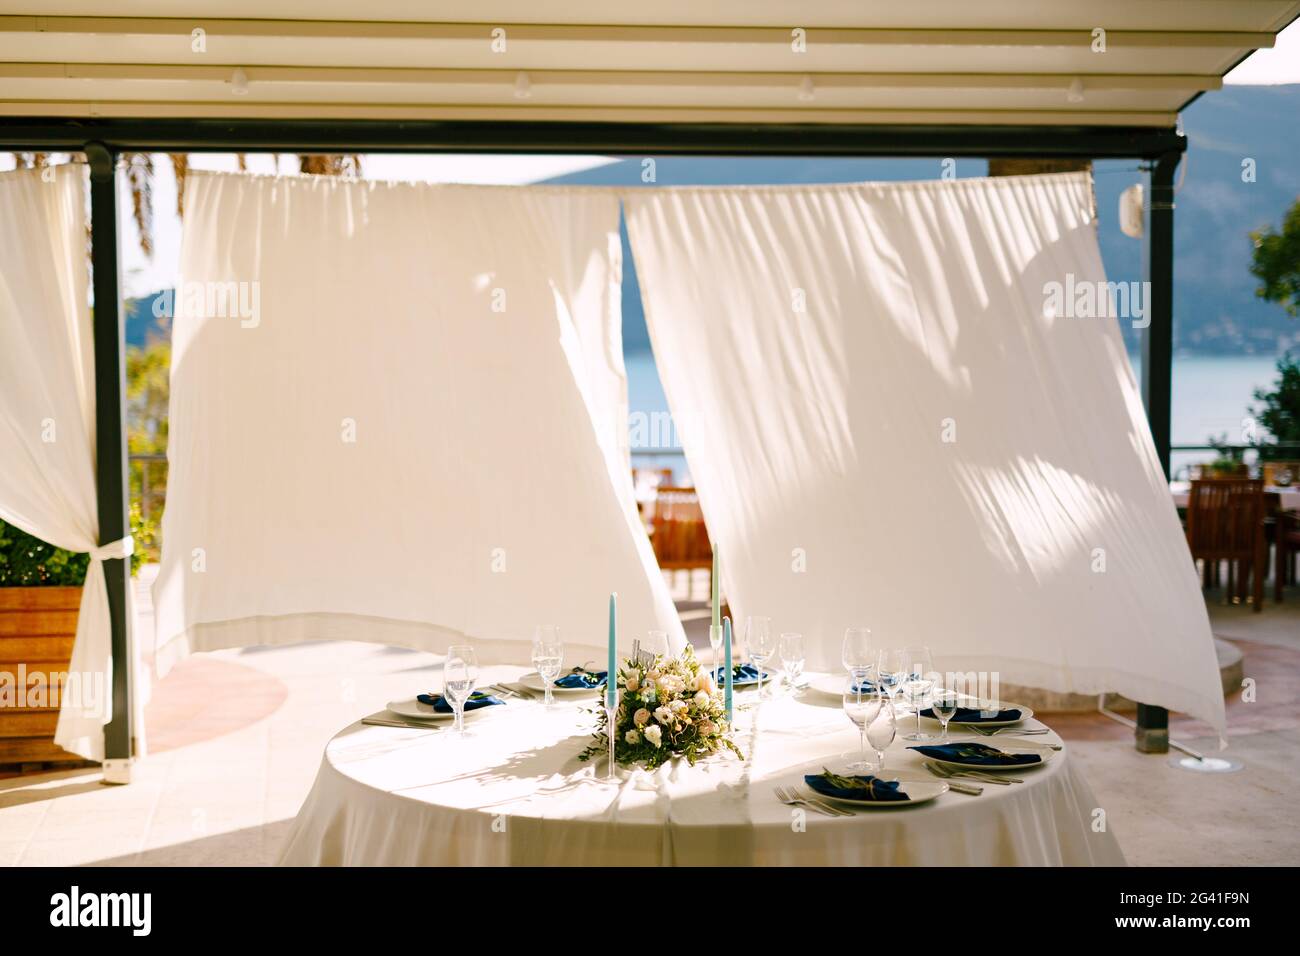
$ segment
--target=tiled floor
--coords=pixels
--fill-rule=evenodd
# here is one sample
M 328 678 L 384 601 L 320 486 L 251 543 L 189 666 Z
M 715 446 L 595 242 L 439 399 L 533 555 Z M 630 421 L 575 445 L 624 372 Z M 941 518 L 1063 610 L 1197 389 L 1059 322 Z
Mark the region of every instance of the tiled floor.
M 408 693 L 417 674 L 432 674 L 432 655 L 359 643 L 319 643 L 291 647 L 257 648 L 200 655 L 180 663 L 155 690 L 147 718 L 152 754 L 136 766 L 130 787 L 103 786 L 97 769 L 0 780 L 0 866 L 54 864 L 273 864 L 289 825 L 312 783 L 324 744 L 342 726 Z M 1208 600 L 1216 634 L 1238 643 L 1245 653 L 1245 674 L 1256 682 L 1256 702 L 1229 699 L 1230 755 L 1246 763 L 1243 772 L 1220 776 L 1200 776 L 1169 767 L 1166 757 L 1138 755 L 1128 730 L 1096 714 L 1047 716 L 1071 745 L 1131 863 L 1141 865 L 1300 864 L 1300 829 L 1294 825 L 1294 795 L 1300 778 L 1300 591 L 1292 590 L 1283 606 L 1268 603 L 1261 615 Z M 1208 752 L 1216 746 L 1203 725 L 1175 720 L 1174 737 Z M 689 635 L 707 648 L 707 613 L 699 603 L 683 601 Z M 702 576 L 696 579 L 695 598 L 706 594 Z

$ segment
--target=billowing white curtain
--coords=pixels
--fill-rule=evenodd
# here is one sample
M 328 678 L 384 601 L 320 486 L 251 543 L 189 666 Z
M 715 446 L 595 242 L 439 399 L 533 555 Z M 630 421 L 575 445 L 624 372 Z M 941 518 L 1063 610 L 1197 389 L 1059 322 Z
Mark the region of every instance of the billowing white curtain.
M 724 586 L 739 614 L 771 615 L 777 631 L 802 631 L 810 641 L 810 667 L 839 670 L 843 628 L 870 625 L 880 647 L 928 644 L 941 671 L 996 671 L 1004 682 L 1084 694 L 1108 691 L 1196 716 L 1223 731 L 1224 705 L 1207 615 L 1114 318 L 1080 318 L 1051 293 L 1076 296 L 1104 281 L 1087 174 L 981 180 L 801 187 L 643 190 L 625 197 L 628 226 L 657 362 L 712 536 L 721 543 Z
M 102 560 L 130 556 L 131 539 L 99 545 L 95 461 L 95 403 L 93 338 L 87 291 L 84 166 L 60 166 L 42 170 L 17 170 L 0 175 L 0 518 L 57 547 L 91 554 L 83 591 L 67 687 L 62 694 L 55 743 L 91 761 L 104 758 L 103 727 L 112 716 L 111 629 Z M 136 742 L 143 742 L 142 703 L 147 684 L 138 682 Z M 128 588 L 128 616 L 132 613 Z
M 162 565 L 154 590 L 161 654 L 313 639 L 367 640 L 434 650 L 468 638 L 483 661 L 526 661 L 535 624 L 559 624 L 570 664 L 604 661 L 608 592 L 618 591 L 622 644 L 655 628 L 677 649 L 685 636 L 634 509 L 625 453 L 611 427 L 625 393 L 619 330 L 618 197 L 595 191 L 446 186 L 199 173 L 189 177 L 173 340 L 168 493 Z

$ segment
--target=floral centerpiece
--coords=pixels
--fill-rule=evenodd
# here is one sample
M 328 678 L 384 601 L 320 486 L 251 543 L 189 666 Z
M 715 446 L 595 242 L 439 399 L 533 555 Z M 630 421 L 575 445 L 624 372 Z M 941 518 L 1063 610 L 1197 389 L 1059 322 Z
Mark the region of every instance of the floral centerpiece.
M 663 656 L 625 661 L 616 678 L 622 692 L 615 718 L 615 759 L 621 764 L 642 763 L 652 770 L 674 757 L 684 757 L 692 765 L 701 758 L 725 749 L 744 757 L 731 738 L 723 697 L 707 669 L 702 668 L 689 645 L 682 656 L 674 658 Z M 608 717 L 602 706 L 598 707 L 595 740 L 580 756 L 581 761 L 608 754 Z

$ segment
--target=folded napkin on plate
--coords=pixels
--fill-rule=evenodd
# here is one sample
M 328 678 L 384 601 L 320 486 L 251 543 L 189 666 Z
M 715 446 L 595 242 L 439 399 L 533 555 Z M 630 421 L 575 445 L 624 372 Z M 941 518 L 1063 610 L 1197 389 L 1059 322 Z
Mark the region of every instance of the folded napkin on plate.
M 975 742 L 965 742 L 940 745 L 912 746 L 907 748 L 937 759 L 972 765 L 1007 766 L 1032 765 L 1042 763 L 1042 757 L 1038 754 L 1010 754 L 984 744 Z
M 953 717 L 950 718 L 951 722 L 972 724 L 986 722 L 1000 722 L 1020 720 L 1023 715 L 1023 711 L 1014 708 L 995 711 L 972 708 L 958 707 Z M 927 708 L 921 712 L 921 716 L 928 718 L 937 719 L 931 709 Z
M 595 672 L 586 671 L 581 668 L 575 668 L 571 673 L 555 681 L 554 687 L 566 689 L 594 689 L 606 685 L 607 671 Z
M 870 775 L 828 778 L 826 774 L 808 774 L 803 778 L 808 787 L 821 795 L 857 801 L 905 801 L 909 799 L 908 795 L 899 789 L 899 781 L 885 781 Z M 837 781 L 854 780 L 864 783 L 864 787 L 837 785 Z
M 856 684 L 851 684 L 848 689 L 851 693 L 875 693 L 879 690 L 876 684 L 869 680 Z
M 755 681 L 759 680 L 759 671 L 756 667 L 747 664 L 733 665 L 733 683 Z M 713 678 L 719 685 L 723 682 L 725 667 L 719 667 L 713 671 Z M 763 676 L 765 680 L 768 676 L 765 672 Z
M 471 694 L 464 707 L 467 712 L 491 705 L 504 704 L 502 700 L 485 693 L 477 691 Z M 449 714 L 454 712 L 450 703 L 446 701 L 442 695 L 426 694 L 419 694 L 416 699 L 421 703 L 432 706 L 436 712 Z

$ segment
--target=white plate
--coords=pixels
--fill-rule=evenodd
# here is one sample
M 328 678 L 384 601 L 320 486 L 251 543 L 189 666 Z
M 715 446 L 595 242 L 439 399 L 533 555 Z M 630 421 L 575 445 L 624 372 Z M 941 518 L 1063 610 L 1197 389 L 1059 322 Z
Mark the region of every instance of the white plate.
M 829 697 L 842 698 L 848 687 L 850 677 L 846 674 L 829 674 L 809 679 L 808 684 L 809 689 Z
M 814 797 L 839 805 L 860 808 L 876 809 L 901 808 L 913 806 L 933 800 L 949 790 L 949 785 L 942 780 L 930 779 L 909 778 L 900 780 L 900 789 L 907 794 L 908 799 L 904 801 L 864 801 L 837 797 L 821 794 L 804 784 L 804 789 Z
M 1041 766 L 1048 762 L 1057 751 L 1041 747 L 1012 745 L 1006 746 L 987 744 L 1009 754 L 1026 754 L 1040 757 L 1040 762 L 1033 764 L 1007 765 L 997 765 L 966 763 L 960 763 L 923 754 L 918 751 L 913 751 L 924 759 L 955 769 L 994 772 L 1004 772 L 1030 770 Z M 983 741 L 962 741 L 966 743 L 983 743 Z
M 605 684 L 597 687 L 583 688 L 565 688 L 556 686 L 552 688 L 553 694 L 559 696 L 576 696 L 592 694 L 605 689 Z M 525 688 L 539 692 L 544 692 L 545 688 L 543 679 L 539 673 L 532 672 L 522 676 L 517 682 Z
M 1002 701 L 997 710 L 1015 709 L 1021 711 L 1021 717 L 1015 720 L 995 721 L 960 722 L 954 719 L 949 722 L 949 728 L 965 726 L 994 727 L 1013 726 L 1033 717 L 1035 712 L 1026 706 L 1017 704 L 1013 702 Z M 934 720 L 938 723 L 937 719 L 923 716 L 923 719 Z M 971 706 L 963 703 L 959 706 Z
M 433 722 L 454 720 L 453 712 L 442 713 L 435 710 L 432 705 L 421 702 L 416 698 L 399 701 L 391 701 L 385 706 L 389 711 L 404 717 Z M 482 707 L 464 711 L 467 719 L 485 710 L 492 709 L 493 704 L 486 707 Z

